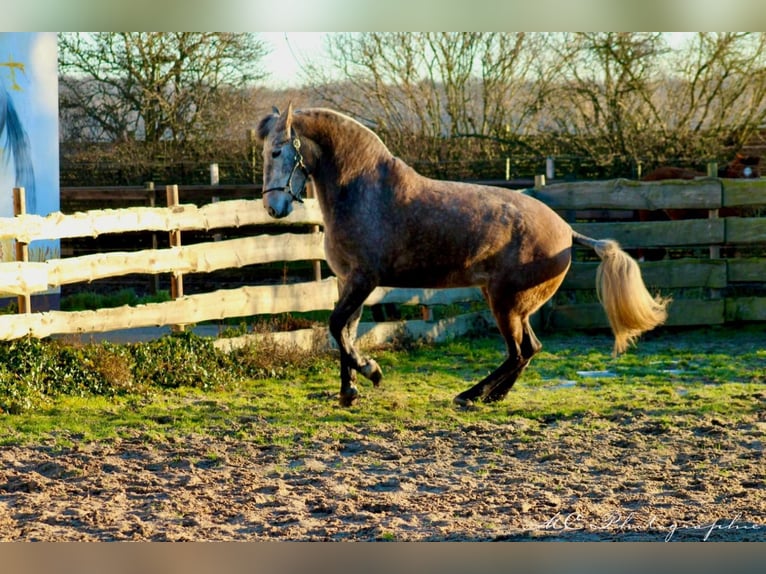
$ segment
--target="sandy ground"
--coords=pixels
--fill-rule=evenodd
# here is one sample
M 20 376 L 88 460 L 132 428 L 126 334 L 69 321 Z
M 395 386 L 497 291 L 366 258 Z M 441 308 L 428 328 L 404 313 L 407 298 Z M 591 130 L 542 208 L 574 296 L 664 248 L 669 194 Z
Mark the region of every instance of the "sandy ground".
M 264 446 L 241 440 L 195 436 L 158 443 L 141 436 L 117 441 L 82 444 L 72 448 L 10 446 L 0 449 L 0 540 L 49 541 L 94 540 L 208 541 L 235 540 L 591 540 L 695 540 L 766 541 L 766 465 L 763 457 L 766 409 L 734 427 L 709 416 L 668 426 L 644 415 L 598 420 L 585 431 L 581 422 L 561 420 L 541 424 L 518 418 L 503 425 L 476 424 L 455 431 L 424 429 L 366 429 L 341 439 L 330 436 Z

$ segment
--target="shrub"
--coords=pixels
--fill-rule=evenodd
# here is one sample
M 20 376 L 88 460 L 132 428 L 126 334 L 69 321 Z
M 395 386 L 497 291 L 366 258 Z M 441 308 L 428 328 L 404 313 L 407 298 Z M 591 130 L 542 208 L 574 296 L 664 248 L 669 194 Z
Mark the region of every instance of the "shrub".
M 191 332 L 180 332 L 149 342 L 130 346 L 134 364 L 133 373 L 135 381 L 141 384 L 172 388 L 187 386 L 205 390 L 233 382 L 233 378 L 228 358 L 214 347 L 211 339 L 200 337 Z
M 330 356 L 279 345 L 268 338 L 228 353 L 215 348 L 212 339 L 201 337 L 189 331 L 169 335 L 153 341 L 123 345 L 109 343 L 75 344 L 54 340 L 41 340 L 30 337 L 0 343 L 0 412 L 18 413 L 35 409 L 56 396 L 65 395 L 69 396 L 144 394 L 155 388 L 170 388 L 189 387 L 207 390 L 224 387 L 247 378 L 286 378 L 298 370 L 317 371 L 328 367 L 331 363 L 321 360 Z

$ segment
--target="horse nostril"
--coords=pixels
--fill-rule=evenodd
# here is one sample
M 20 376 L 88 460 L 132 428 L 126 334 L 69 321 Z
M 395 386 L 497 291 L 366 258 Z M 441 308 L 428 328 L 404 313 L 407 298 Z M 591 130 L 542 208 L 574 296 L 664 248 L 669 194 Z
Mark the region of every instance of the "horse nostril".
M 277 217 L 277 213 L 275 209 L 273 207 L 269 207 L 268 209 L 268 213 L 271 217 L 275 218 Z

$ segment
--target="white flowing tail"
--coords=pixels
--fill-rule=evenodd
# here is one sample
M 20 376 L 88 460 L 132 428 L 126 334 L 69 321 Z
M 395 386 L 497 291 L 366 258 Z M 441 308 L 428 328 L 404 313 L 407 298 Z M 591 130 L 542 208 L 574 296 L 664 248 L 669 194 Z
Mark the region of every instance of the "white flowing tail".
M 595 250 L 601 261 L 597 271 L 596 286 L 598 297 L 605 310 L 615 338 L 614 355 L 624 352 L 643 333 L 652 329 L 665 322 L 667 318 L 667 309 L 670 299 L 659 296 L 652 296 L 645 286 L 638 263 L 620 248 L 619 244 L 613 240 L 596 240 L 573 231 L 573 240 L 577 243 L 587 246 Z

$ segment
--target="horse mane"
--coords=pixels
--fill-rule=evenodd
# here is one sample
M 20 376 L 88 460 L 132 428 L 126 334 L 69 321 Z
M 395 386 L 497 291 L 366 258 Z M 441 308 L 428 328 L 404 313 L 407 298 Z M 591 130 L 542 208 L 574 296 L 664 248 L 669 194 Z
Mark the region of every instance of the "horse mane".
M 324 149 L 333 151 L 333 162 L 338 171 L 338 183 L 344 185 L 356 178 L 377 169 L 381 163 L 391 160 L 393 156 L 381 139 L 370 129 L 351 117 L 326 108 L 309 108 L 295 111 L 292 117 L 292 125 L 298 134 L 315 142 Z
M 391 159 L 392 155 L 378 135 L 358 121 L 348 116 L 326 108 L 311 108 L 303 110 L 296 110 L 292 120 L 298 134 L 303 134 L 327 149 L 332 149 L 334 153 L 333 161 L 338 170 L 338 181 L 342 186 L 365 173 L 376 170 L 380 163 Z

